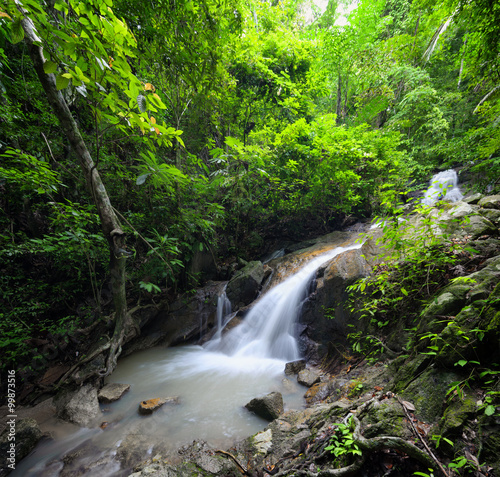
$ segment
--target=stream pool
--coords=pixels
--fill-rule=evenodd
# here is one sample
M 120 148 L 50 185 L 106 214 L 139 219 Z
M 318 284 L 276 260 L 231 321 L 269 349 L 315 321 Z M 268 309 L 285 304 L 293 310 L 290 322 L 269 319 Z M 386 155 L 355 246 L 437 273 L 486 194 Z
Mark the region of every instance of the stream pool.
M 239 439 L 247 437 L 265 428 L 268 423 L 250 412 L 244 407 L 252 398 L 274 391 L 282 392 L 286 409 L 301 409 L 304 405 L 303 395 L 307 389 L 298 384 L 294 376 L 287 378 L 284 373 L 286 361 L 278 359 L 228 356 L 222 353 L 209 351 L 199 346 L 184 346 L 175 348 L 158 347 L 136 353 L 120 360 L 116 369 L 106 382 L 130 383 L 131 388 L 120 400 L 110 404 L 101 405 L 102 421 L 107 423 L 105 428 L 83 429 L 56 421 L 46 424 L 56 439 L 42 441 L 32 454 L 18 465 L 12 476 L 50 477 L 61 475 L 89 475 L 109 476 L 128 475 L 117 459 L 117 455 L 123 460 L 123 444 L 129 441 L 136 450 L 150 455 L 159 451 L 173 462 L 178 458 L 177 449 L 199 438 L 218 448 L 226 448 Z M 179 396 L 179 404 L 166 404 L 149 416 L 140 416 L 138 406 L 141 401 L 153 398 Z M 63 458 L 68 466 L 61 474 Z

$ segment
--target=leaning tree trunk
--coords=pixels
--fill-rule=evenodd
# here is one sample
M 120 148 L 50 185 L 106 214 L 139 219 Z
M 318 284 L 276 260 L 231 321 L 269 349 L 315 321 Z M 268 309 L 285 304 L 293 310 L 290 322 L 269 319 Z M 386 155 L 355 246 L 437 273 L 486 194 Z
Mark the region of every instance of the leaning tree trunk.
M 108 350 L 105 369 L 100 371 L 101 377 L 110 374 L 116 366 L 117 359 L 121 351 L 121 346 L 127 336 L 135 332 L 135 327 L 127 308 L 125 286 L 125 257 L 121 254 L 125 240 L 125 234 L 114 211 L 106 190 L 77 125 L 61 92 L 57 89 L 55 75 L 43 72 L 44 60 L 41 47 L 35 44 L 36 38 L 31 20 L 26 17 L 21 21 L 25 36 L 25 40 L 37 74 L 50 104 L 59 121 L 60 125 L 79 160 L 86 180 L 87 186 L 92 196 L 100 217 L 102 230 L 109 244 L 110 252 L 110 274 L 114 305 L 114 314 L 115 328 L 111 340 L 91 356 L 96 356 L 102 352 Z

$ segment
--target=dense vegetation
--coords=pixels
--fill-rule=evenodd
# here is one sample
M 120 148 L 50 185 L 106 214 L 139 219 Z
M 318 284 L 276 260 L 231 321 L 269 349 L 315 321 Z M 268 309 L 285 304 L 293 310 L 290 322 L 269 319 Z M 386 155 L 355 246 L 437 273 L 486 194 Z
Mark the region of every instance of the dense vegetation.
M 478 190 L 498 189 L 500 173 L 499 89 L 500 6 L 487 0 L 432 2 L 425 0 L 362 1 L 350 6 L 347 22 L 338 21 L 348 6 L 331 1 L 323 13 L 305 1 L 204 0 L 143 2 L 131 0 L 58 0 L 49 2 L 4 0 L 0 7 L 0 227 L 0 348 L 3 366 L 22 364 L 27 379 L 33 367 L 44 370 L 44 355 L 55 352 L 63 361 L 76 353 L 74 330 L 110 317 L 116 321 L 107 372 L 111 371 L 121 343 L 133 327 L 127 310 L 141 300 L 160 294 L 169 297 L 198 285 L 204 278 L 192 264 L 203 253 L 211 256 L 220 271 L 226 263 L 268 251 L 279 238 L 296 239 L 342 227 L 352 219 L 384 213 L 402 193 L 423 187 L 433 171 L 458 166 Z

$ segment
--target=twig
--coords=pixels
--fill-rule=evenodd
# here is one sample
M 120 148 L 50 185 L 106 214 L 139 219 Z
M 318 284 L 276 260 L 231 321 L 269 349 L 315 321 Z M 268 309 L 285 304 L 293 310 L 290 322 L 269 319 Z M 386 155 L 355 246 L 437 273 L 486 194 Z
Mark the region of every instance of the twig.
M 215 453 L 218 453 L 226 456 L 230 458 L 235 463 L 239 470 L 242 474 L 247 476 L 251 476 L 247 469 L 245 469 L 241 463 L 230 453 L 222 450 L 216 450 Z
M 406 416 L 412 427 L 414 432 L 422 443 L 428 453 L 438 466 L 443 474 L 447 477 L 449 477 L 449 475 L 444 468 L 440 462 L 431 451 L 426 442 L 421 436 L 415 427 L 409 414 L 407 410 L 400 397 L 396 396 L 398 401 L 401 405 L 404 411 Z

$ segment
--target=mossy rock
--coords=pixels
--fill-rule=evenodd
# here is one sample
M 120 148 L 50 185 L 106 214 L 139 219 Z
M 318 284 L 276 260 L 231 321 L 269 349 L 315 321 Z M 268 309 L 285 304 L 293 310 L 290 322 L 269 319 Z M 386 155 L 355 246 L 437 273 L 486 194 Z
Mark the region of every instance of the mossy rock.
M 363 428 L 363 434 L 366 438 L 370 438 L 383 435 L 395 436 L 407 439 L 412 438 L 412 430 L 405 424 L 406 418 L 404 411 L 400 403 L 395 400 L 374 401 L 374 404 L 369 409 L 366 415 L 362 420 Z
M 460 381 L 461 377 L 456 373 L 437 368 L 429 367 L 414 379 L 400 394 L 404 399 L 413 403 L 416 408 L 415 415 L 420 419 L 426 422 L 433 422 L 442 416 L 443 409 L 445 405 L 445 398 L 450 386 L 453 382 Z
M 422 355 L 418 355 L 413 359 L 409 360 L 405 357 L 401 356 L 390 363 L 388 371 L 390 375 L 394 376 L 392 383 L 389 387 L 392 390 L 397 393 L 404 390 L 415 378 L 417 376 L 429 365 L 430 359 L 426 356 Z
M 447 407 L 439 424 L 440 433 L 445 437 L 449 438 L 452 440 L 463 432 L 463 428 L 466 422 L 474 416 L 477 410 L 476 399 L 472 396 L 464 396 L 464 399 L 458 399 L 453 402 Z
M 471 288 L 471 285 L 463 284 L 453 284 L 444 288 L 438 296 L 432 299 L 432 300 L 421 314 L 425 316 L 446 315 L 453 315 L 461 309 L 467 300 L 467 295 Z

